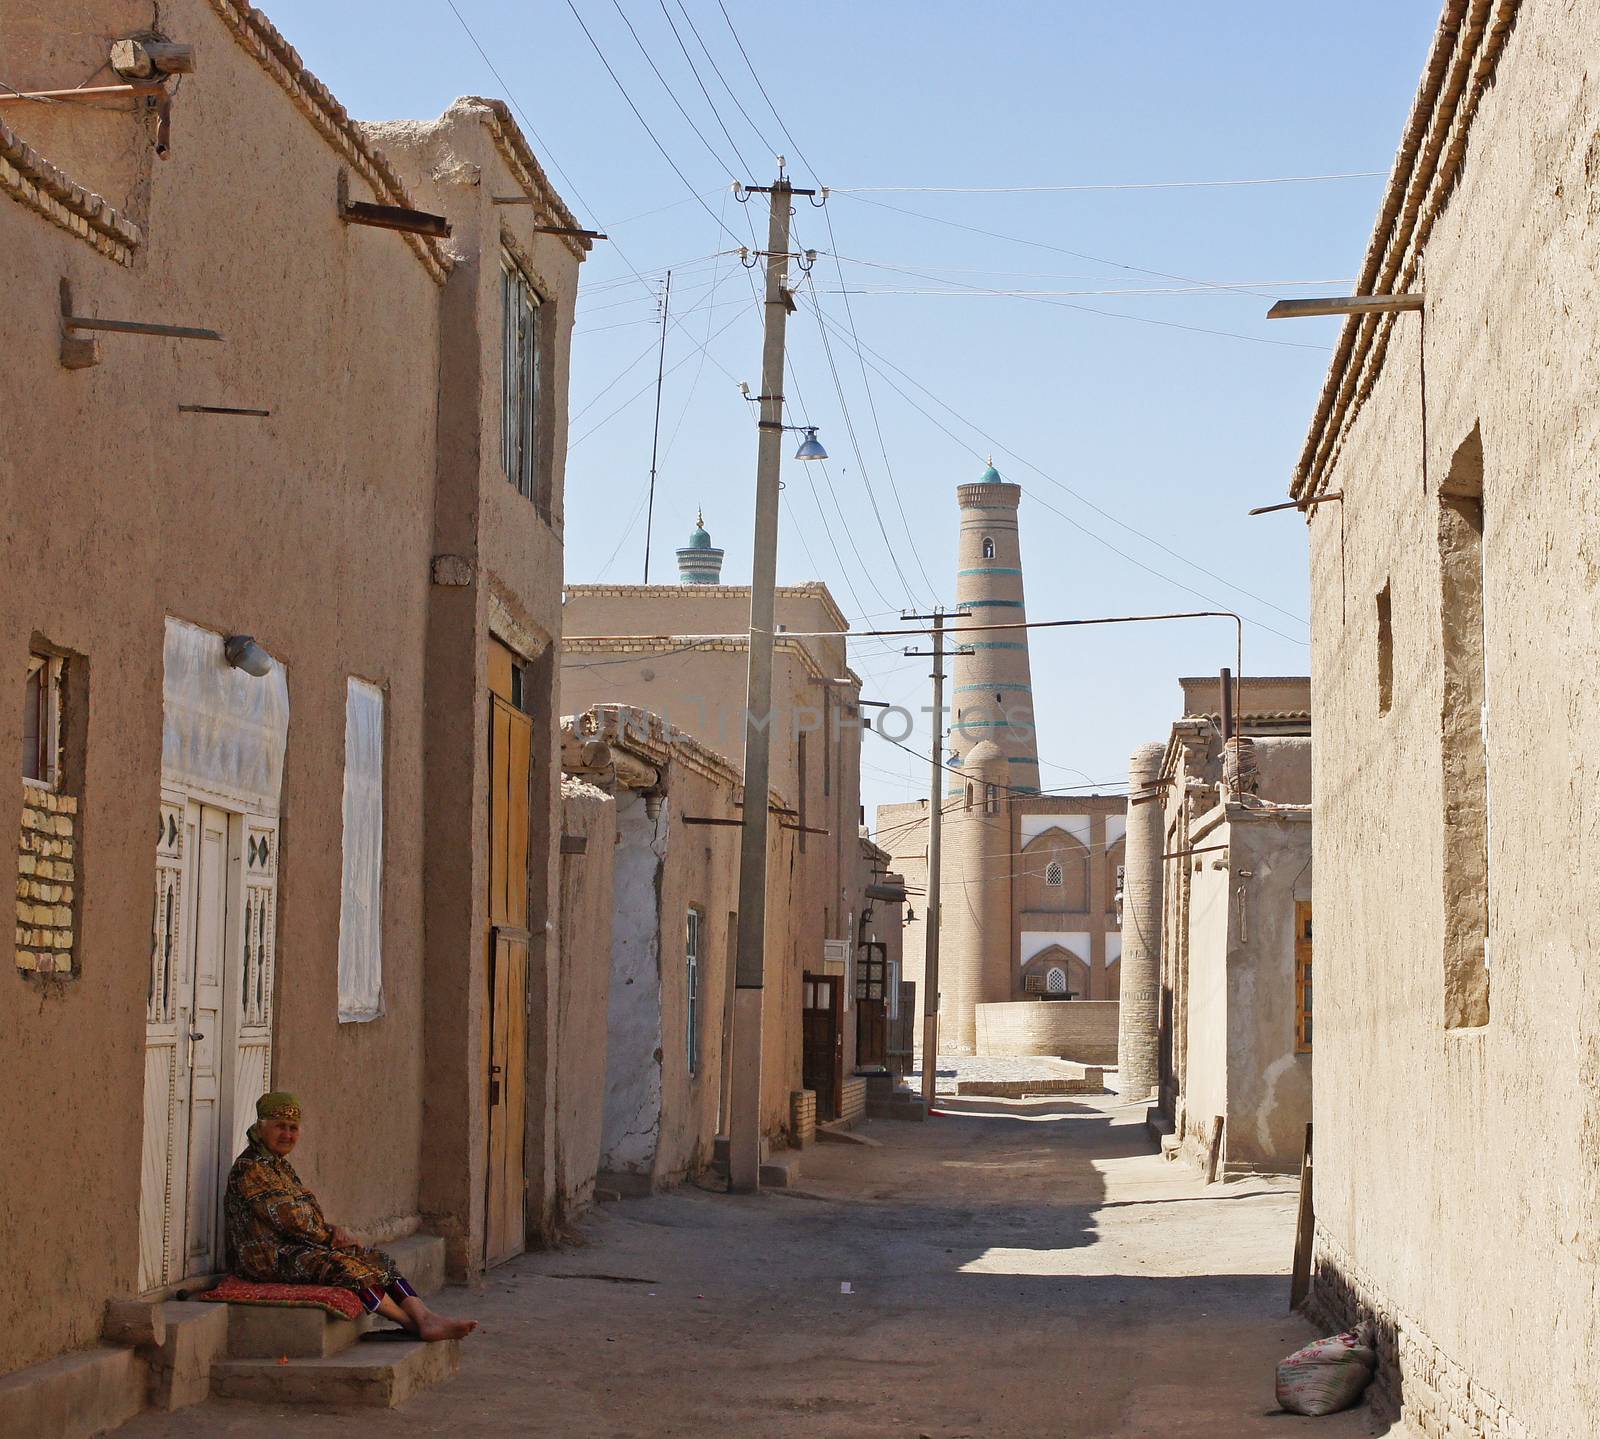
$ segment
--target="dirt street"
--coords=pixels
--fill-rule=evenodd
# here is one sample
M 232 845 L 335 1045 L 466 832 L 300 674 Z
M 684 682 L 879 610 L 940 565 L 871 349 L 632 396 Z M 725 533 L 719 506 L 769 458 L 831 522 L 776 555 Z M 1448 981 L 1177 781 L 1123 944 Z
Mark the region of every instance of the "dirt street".
M 461 1377 L 414 1400 L 397 1417 L 401 1431 L 455 1436 L 586 1435 L 908 1436 L 1080 1436 L 1084 1439 L 1304 1435 L 1327 1439 L 1372 1433 L 1365 1409 L 1314 1421 L 1273 1412 L 1273 1364 L 1313 1334 L 1285 1309 L 1294 1219 L 1293 1186 L 1260 1181 L 1203 1187 L 1188 1168 L 1159 1159 L 1139 1122 L 1144 1108 L 1108 1097 L 1050 1101 L 942 1100 L 946 1115 L 920 1125 L 873 1122 L 861 1130 L 883 1147 L 824 1144 L 807 1150 L 799 1189 L 736 1199 L 690 1186 L 658 1198 L 608 1205 L 584 1224 L 586 1245 L 531 1255 L 495 1271 L 482 1291 L 447 1290 L 438 1306 L 479 1316 L 485 1328 L 465 1345 Z M 122 1431 L 128 1435 L 340 1435 L 393 1421 L 378 1416 L 215 1402 L 171 1416 L 145 1416 Z

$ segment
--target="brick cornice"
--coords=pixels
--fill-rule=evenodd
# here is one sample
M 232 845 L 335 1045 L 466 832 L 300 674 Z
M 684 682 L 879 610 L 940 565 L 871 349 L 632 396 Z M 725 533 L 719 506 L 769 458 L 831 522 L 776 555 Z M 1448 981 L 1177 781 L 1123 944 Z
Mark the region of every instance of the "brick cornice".
M 1448 0 L 1391 173 L 1354 294 L 1397 294 L 1420 283 L 1422 257 L 1434 224 L 1456 188 L 1479 100 L 1493 80 L 1508 36 L 1519 13 L 1521 0 Z M 1354 421 L 1375 384 L 1398 314 L 1352 315 L 1346 320 L 1289 490 L 1301 502 L 1322 489 Z
M 119 264 L 131 265 L 134 248 L 143 242 L 142 230 L 98 195 L 79 185 L 0 121 L 0 190 Z

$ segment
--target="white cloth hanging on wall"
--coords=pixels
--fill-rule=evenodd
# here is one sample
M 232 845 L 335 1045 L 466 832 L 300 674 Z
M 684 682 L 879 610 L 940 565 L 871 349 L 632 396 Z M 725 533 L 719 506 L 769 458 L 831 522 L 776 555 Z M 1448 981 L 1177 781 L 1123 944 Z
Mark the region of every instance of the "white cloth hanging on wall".
M 338 972 L 338 1015 L 340 1022 L 366 1022 L 384 1014 L 381 955 L 382 921 L 384 789 L 384 693 L 379 687 L 353 677 L 348 681 L 343 800 L 343 869 Z
M 162 782 L 237 802 L 243 809 L 276 815 L 280 800 L 289 713 L 286 671 L 276 660 L 267 676 L 256 677 L 228 665 L 223 652 L 223 636 L 169 616 L 166 621 L 164 649 Z

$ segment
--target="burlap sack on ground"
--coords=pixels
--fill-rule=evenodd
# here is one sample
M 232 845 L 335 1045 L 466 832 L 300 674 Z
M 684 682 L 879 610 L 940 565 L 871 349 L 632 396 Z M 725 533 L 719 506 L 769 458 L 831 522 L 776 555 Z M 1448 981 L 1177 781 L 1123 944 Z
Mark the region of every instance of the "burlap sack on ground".
M 1276 1398 L 1285 1411 L 1318 1417 L 1348 1408 L 1358 1401 L 1377 1368 L 1371 1326 L 1364 1323 L 1351 1330 L 1315 1341 L 1287 1357 L 1277 1367 Z

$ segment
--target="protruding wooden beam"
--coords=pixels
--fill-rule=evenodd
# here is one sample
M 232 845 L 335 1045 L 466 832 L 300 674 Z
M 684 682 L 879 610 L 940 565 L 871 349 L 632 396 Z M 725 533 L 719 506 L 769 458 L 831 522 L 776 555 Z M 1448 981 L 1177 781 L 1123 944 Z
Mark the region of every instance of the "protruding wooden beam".
M 1279 300 L 1267 313 L 1267 318 L 1273 319 L 1414 311 L 1423 309 L 1424 297 L 1420 294 L 1398 294 Z
M 206 328 L 172 325 L 149 322 L 127 321 L 68 315 L 63 317 L 63 327 L 73 330 L 85 330 L 147 335 L 174 338 L 194 339 L 220 342 L 224 339 L 221 333 Z
M 1318 504 L 1330 501 L 1343 501 L 1342 492 L 1327 492 L 1313 497 L 1303 502 L 1293 500 L 1250 509 L 1248 515 L 1253 516 L 1281 511 L 1289 509 L 1306 510 Z
M 110 54 L 110 66 L 117 74 L 129 79 L 180 73 L 192 73 L 196 67 L 195 47 L 191 44 L 152 39 L 125 38 L 112 42 Z
M 449 238 L 453 232 L 447 217 L 404 207 L 383 205 L 361 201 L 344 201 L 340 216 L 345 222 L 440 238 Z
M 255 417 L 270 417 L 272 412 L 266 409 L 179 403 L 177 408 L 180 413 L 227 415 Z

